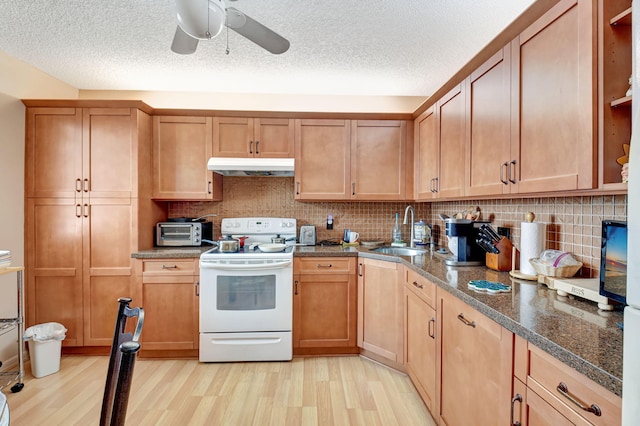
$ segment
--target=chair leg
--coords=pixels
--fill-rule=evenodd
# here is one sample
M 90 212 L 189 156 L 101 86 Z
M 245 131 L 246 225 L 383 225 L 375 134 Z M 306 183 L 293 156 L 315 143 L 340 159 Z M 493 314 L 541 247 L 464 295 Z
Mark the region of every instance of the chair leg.
M 133 376 L 133 372 L 137 354 L 140 348 L 140 343 L 131 341 L 123 343 L 120 347 L 122 355 L 118 376 L 118 382 L 115 390 L 115 394 L 113 408 L 111 415 L 110 425 L 115 426 L 123 426 L 125 422 L 129 396 Z

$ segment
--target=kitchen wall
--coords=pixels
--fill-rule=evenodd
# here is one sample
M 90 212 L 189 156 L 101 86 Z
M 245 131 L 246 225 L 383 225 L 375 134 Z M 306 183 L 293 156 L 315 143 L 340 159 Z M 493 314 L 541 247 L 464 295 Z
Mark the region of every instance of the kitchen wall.
M 220 219 L 225 217 L 250 216 L 272 216 L 293 217 L 298 220 L 298 225 L 307 224 L 317 225 L 318 241 L 326 239 L 339 239 L 343 228 L 348 228 L 361 232 L 361 239 L 390 241 L 395 211 L 399 212 L 401 222 L 407 202 L 301 202 L 294 199 L 293 178 L 235 177 L 224 177 L 224 197 L 222 202 L 169 202 L 169 216 L 174 217 L 184 216 L 193 217 L 213 213 L 219 215 L 213 219 L 217 235 L 220 231 Z M 439 212 L 450 216 L 473 207 L 480 207 L 482 220 L 490 220 L 493 225 L 511 228 L 511 240 L 518 246 L 520 242 L 520 225 L 528 211 L 534 212 L 537 221 L 547 224 L 546 248 L 568 251 L 584 264 L 581 274 L 585 277 L 595 277 L 599 270 L 601 235 L 601 220 L 606 219 L 627 220 L 627 195 L 599 195 L 574 197 L 547 197 L 523 199 L 483 200 L 470 200 L 451 202 L 411 203 L 415 208 L 415 220 L 423 219 L 433 225 L 435 241 L 440 245 L 446 245 L 443 222 L 438 216 Z M 334 231 L 326 230 L 326 220 L 328 213 L 334 216 Z M 407 224 L 402 227 L 404 240 L 408 240 L 410 229 Z

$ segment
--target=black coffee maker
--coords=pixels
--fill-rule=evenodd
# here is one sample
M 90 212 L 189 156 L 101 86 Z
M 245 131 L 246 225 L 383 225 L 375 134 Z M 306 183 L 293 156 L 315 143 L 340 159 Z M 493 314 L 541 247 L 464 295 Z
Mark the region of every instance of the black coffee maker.
M 481 225 L 490 222 L 484 221 L 474 221 L 466 219 L 460 219 L 448 218 L 445 220 L 446 228 L 446 236 L 451 240 L 449 246 L 453 254 L 450 258 L 445 259 L 445 264 L 451 266 L 480 266 L 485 265 L 485 252 L 476 242 L 478 235 L 478 231 Z M 457 253 L 451 248 L 457 246 Z

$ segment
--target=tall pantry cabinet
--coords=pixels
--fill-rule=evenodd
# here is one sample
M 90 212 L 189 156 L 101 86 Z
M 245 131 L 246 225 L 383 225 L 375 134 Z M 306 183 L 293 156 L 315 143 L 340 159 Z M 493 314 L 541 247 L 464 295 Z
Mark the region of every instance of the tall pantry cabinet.
M 60 101 L 43 104 L 36 101 L 24 101 L 27 107 L 25 168 L 26 216 L 25 228 L 27 284 L 26 292 L 27 326 L 52 321 L 62 323 L 68 330 L 64 346 L 110 346 L 112 337 L 118 297 L 130 295 L 132 268 L 131 253 L 139 249 L 138 242 L 150 237 L 145 230 L 138 234 L 139 227 L 152 229 L 149 223 L 143 222 L 153 208 L 149 200 L 139 198 L 139 194 L 148 194 L 151 183 L 151 119 L 144 111 L 146 106 L 139 102 L 112 102 L 93 105 L 89 102 Z

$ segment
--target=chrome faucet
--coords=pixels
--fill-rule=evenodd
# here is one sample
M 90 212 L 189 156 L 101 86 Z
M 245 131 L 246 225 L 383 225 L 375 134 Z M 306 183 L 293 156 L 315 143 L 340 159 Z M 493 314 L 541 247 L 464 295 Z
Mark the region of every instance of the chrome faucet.
M 415 238 L 414 231 L 414 208 L 410 205 L 408 205 L 405 210 L 403 224 L 407 225 L 407 214 L 410 210 L 411 214 L 410 231 L 410 242 L 409 247 L 413 248 L 415 247 L 414 236 Z

